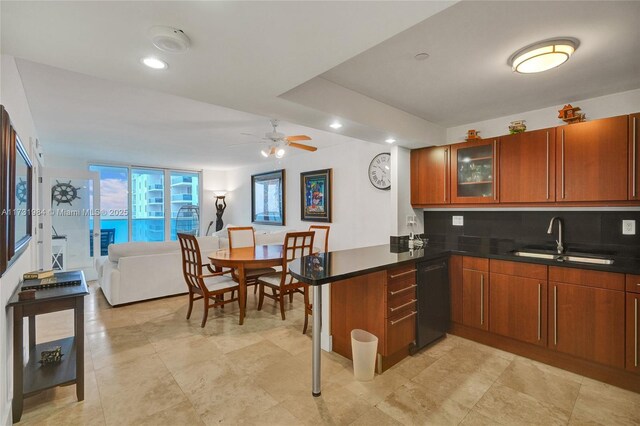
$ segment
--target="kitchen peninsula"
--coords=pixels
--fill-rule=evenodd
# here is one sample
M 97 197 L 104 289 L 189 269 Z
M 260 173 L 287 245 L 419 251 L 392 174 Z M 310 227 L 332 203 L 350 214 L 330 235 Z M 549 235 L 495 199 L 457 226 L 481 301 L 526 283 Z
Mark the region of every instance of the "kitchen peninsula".
M 420 303 L 416 287 L 429 285 L 417 273 L 422 263 L 444 258 L 449 260 L 449 292 L 439 301 L 450 313 L 449 332 L 470 339 L 639 392 L 637 326 L 634 322 L 633 300 L 640 297 L 640 263 L 636 257 L 610 255 L 611 264 L 578 263 L 560 259 L 524 258 L 515 254 L 522 248 L 514 240 L 474 239 L 473 243 L 466 243 L 462 237 L 455 242 L 429 245 L 425 248 L 395 253 L 386 245 L 324 253 L 294 260 L 290 265 L 291 274 L 297 279 L 313 287 L 313 395 L 320 395 L 320 358 L 321 286 L 331 283 L 331 331 L 334 351 L 351 359 L 350 330 L 361 327 L 379 337 L 377 369 L 380 373 L 409 355 L 416 341 L 416 317 Z M 571 312 L 580 312 L 579 318 Z

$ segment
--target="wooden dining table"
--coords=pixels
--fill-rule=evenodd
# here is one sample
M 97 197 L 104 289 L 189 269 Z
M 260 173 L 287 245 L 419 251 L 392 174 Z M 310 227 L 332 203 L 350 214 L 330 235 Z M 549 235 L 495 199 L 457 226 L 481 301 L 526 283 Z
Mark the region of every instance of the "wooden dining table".
M 208 257 L 212 265 L 222 268 L 230 268 L 235 269 L 238 280 L 239 288 L 239 304 L 240 312 L 239 325 L 243 324 L 246 311 L 246 297 L 247 293 L 246 270 L 271 267 L 282 265 L 283 251 L 283 244 L 273 244 L 271 245 L 257 245 L 254 247 L 250 247 L 219 249 L 209 254 Z

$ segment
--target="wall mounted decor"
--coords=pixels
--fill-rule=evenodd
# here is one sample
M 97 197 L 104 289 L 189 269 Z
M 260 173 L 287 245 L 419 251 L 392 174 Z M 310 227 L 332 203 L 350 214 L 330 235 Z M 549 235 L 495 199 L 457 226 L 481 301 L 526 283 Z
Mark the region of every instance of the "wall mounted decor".
M 32 221 L 31 217 L 32 203 L 32 181 L 33 167 L 25 148 L 11 123 L 8 113 L 2 108 L 2 166 L 3 170 L 2 187 L 2 201 L 3 207 L 1 241 L 3 249 L 3 254 L 0 268 L 2 272 L 21 255 L 27 247 L 32 235 Z
M 61 204 L 68 204 L 72 207 L 72 202 L 77 199 L 82 199 L 78 194 L 78 192 L 81 188 L 73 186 L 70 179 L 69 182 L 60 182 L 56 179 L 56 183 L 52 188 L 52 204 L 54 200 L 57 204 L 58 207 Z
M 390 190 L 391 186 L 390 174 L 391 175 L 390 153 L 382 153 L 375 156 L 372 160 L 369 166 L 368 171 L 369 180 L 374 187 L 383 190 Z
M 324 169 L 315 171 L 305 172 L 300 174 L 301 180 L 301 221 L 326 222 L 331 222 L 332 199 L 332 169 Z
M 258 224 L 274 225 L 285 226 L 285 169 L 275 171 L 258 174 L 251 176 L 252 222 Z
M 0 104 L 1 123 L 0 146 L 0 255 L 0 277 L 7 268 L 8 254 L 8 240 L 7 231 L 8 209 L 8 189 L 9 161 L 8 148 L 11 131 L 9 116 L 4 107 Z

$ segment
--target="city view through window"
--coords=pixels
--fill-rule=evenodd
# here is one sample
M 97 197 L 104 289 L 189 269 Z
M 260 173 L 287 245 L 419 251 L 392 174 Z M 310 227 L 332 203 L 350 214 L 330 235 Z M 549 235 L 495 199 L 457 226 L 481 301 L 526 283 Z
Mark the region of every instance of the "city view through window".
M 160 169 L 131 168 L 119 166 L 91 165 L 90 170 L 100 172 L 100 206 L 103 213 L 101 217 L 101 232 L 114 234 L 113 242 L 118 243 L 130 241 L 166 241 L 166 220 L 169 220 L 170 240 L 177 240 L 177 232 L 196 233 L 199 227 L 197 210 L 192 207 L 199 207 L 199 174 L 191 172 L 167 171 Z M 169 215 L 165 215 L 165 202 L 168 197 L 170 208 Z M 129 179 L 131 183 L 131 193 L 129 198 Z M 169 184 L 164 183 L 167 176 Z

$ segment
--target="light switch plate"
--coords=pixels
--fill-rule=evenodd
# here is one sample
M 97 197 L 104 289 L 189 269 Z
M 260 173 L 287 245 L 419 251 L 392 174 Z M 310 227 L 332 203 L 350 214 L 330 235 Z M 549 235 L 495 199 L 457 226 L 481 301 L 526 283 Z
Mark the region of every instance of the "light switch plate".
M 452 216 L 452 225 L 455 226 L 463 226 L 464 222 L 463 216 Z
M 622 223 L 622 234 L 625 235 L 635 235 L 636 233 L 636 221 L 634 220 L 623 220 Z

